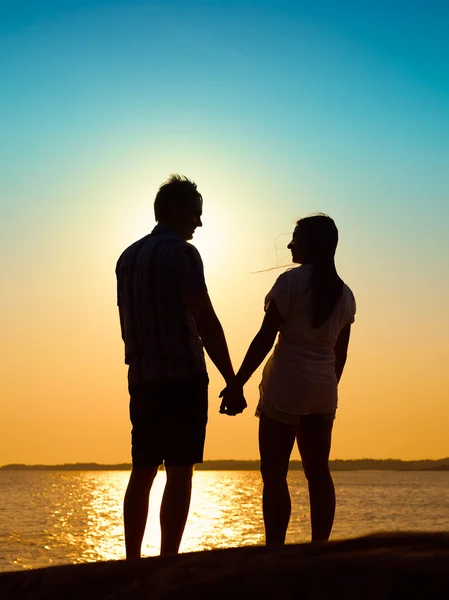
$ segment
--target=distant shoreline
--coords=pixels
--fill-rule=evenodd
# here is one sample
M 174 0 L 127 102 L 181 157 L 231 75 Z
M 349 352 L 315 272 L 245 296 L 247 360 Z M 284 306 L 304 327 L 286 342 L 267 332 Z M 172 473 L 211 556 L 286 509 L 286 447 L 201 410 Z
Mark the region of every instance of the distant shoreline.
M 363 470 L 404 471 L 449 471 L 449 457 L 438 460 L 424 460 L 406 461 L 394 459 L 379 460 L 375 459 L 362 459 L 334 460 L 330 461 L 330 467 L 332 471 L 359 471 Z M 128 471 L 132 469 L 130 463 L 109 464 L 87 463 L 69 463 L 65 464 L 43 465 L 11 464 L 0 466 L 0 471 Z M 252 471 L 259 470 L 259 460 L 209 460 L 195 466 L 195 470 L 227 470 Z M 301 461 L 293 460 L 290 464 L 290 470 L 302 470 Z

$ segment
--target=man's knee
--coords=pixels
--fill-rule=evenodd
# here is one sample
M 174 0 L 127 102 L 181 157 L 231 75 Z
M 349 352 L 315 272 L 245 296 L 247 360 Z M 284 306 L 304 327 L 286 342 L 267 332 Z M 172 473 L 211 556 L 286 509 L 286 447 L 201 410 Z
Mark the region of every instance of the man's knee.
M 193 465 L 166 465 L 167 481 L 173 484 L 178 485 L 187 485 L 191 483 L 193 474 Z
M 153 481 L 156 476 L 158 471 L 158 467 L 133 467 L 131 474 L 130 481 L 135 485 L 143 487 L 149 487 L 152 485 Z

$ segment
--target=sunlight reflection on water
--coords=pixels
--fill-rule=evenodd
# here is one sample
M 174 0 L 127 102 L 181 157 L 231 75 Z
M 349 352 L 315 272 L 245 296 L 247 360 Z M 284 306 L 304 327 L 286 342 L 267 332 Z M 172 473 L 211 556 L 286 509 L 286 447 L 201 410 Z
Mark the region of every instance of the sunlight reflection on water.
M 122 504 L 129 472 L 5 472 L 0 472 L 0 570 L 31 568 L 55 564 L 117 559 L 124 558 Z M 449 473 L 366 472 L 334 472 L 338 503 L 333 538 L 347 537 L 380 530 L 408 529 L 449 530 Z M 261 484 L 259 472 L 246 471 L 196 471 L 194 477 L 191 508 L 181 548 L 182 552 L 264 543 L 261 502 Z M 292 499 L 292 516 L 287 541 L 291 543 L 308 541 L 310 534 L 307 488 L 302 473 L 293 471 L 289 477 Z M 161 470 L 156 479 L 150 497 L 150 511 L 142 554 L 148 556 L 158 554 L 160 540 L 159 508 L 165 482 L 165 473 Z
M 124 559 L 124 545 L 122 515 L 122 502 L 129 476 L 128 472 L 6 472 L 1 474 L 2 489 L 7 490 L 7 504 L 1 508 L 2 522 L 0 529 L 0 551 L 8 541 L 8 554 L 12 560 L 5 560 L 5 552 L 0 553 L 0 568 L 27 568 L 66 562 L 74 563 L 86 561 Z M 190 513 L 181 548 L 183 552 L 239 545 L 263 543 L 260 502 L 254 502 L 254 498 L 260 498 L 261 488 L 258 474 L 239 472 L 195 472 Z M 158 554 L 160 543 L 159 508 L 165 482 L 165 472 L 160 471 L 151 490 L 149 515 L 142 552 L 145 557 Z

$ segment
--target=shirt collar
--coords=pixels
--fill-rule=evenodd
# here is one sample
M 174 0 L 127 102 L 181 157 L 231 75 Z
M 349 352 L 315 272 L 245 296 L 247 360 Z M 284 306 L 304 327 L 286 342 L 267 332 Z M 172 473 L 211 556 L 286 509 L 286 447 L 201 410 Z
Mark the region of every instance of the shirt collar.
M 173 238 L 177 238 L 182 239 L 176 231 L 169 227 L 158 223 L 153 229 L 151 232 L 151 236 L 163 235 L 167 237 Z

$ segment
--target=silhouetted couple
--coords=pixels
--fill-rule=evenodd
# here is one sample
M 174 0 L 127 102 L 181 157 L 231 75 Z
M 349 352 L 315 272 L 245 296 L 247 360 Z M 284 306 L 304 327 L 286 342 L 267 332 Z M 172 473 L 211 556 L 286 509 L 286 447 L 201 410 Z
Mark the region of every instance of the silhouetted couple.
M 125 542 L 127 558 L 139 558 L 147 519 L 150 490 L 160 464 L 165 464 L 167 478 L 160 511 L 161 535 L 161 554 L 178 552 L 189 510 L 194 464 L 202 462 L 208 410 L 208 381 L 203 346 L 225 381 L 220 412 L 229 415 L 240 414 L 247 407 L 242 388 L 271 350 L 278 334 L 278 342 L 264 369 L 256 414 L 260 417 L 259 442 L 263 483 L 263 512 L 267 545 L 284 545 L 291 509 L 287 478 L 290 455 L 296 439 L 309 488 L 313 542 L 328 540 L 332 527 L 335 509 L 335 492 L 328 464 L 333 423 L 337 406 L 337 386 L 345 364 L 351 324 L 354 320 L 355 302 L 351 291 L 338 276 L 334 262 L 338 231 L 332 219 L 325 215 L 315 215 L 298 221 L 289 245 L 294 263 L 301 265 L 280 275 L 265 300 L 265 314 L 260 330 L 254 338 L 238 372 L 234 373 L 222 327 L 208 295 L 201 258 L 196 248 L 188 243 L 197 227 L 201 226 L 202 198 L 194 182 L 174 174 L 158 191 L 154 204 L 156 226 L 151 233 L 126 249 L 117 262 L 118 303 L 128 376 L 132 430 L 132 470 L 124 501 Z

